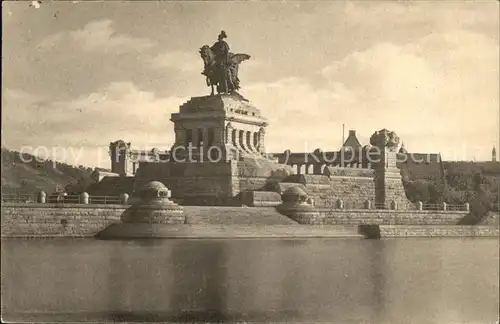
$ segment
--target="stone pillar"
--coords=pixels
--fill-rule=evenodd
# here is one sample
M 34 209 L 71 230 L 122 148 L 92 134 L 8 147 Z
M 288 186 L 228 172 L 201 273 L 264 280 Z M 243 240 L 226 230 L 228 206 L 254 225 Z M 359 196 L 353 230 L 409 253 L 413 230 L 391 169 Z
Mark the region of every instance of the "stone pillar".
M 337 208 L 340 209 L 344 209 L 344 204 L 343 200 L 339 199 L 338 199 L 336 203 Z
M 258 132 L 253 132 L 252 135 L 252 141 L 254 148 L 256 152 L 260 152 L 259 143 L 259 136 Z
M 263 127 L 262 126 L 259 130 L 259 152 L 264 153 L 265 151 L 265 128 Z
M 469 212 L 470 210 L 470 205 L 468 202 L 464 204 L 466 205 L 463 207 L 465 207 L 465 211 Z
M 420 201 L 418 201 L 417 204 L 417 210 L 418 210 L 422 211 L 423 209 L 423 203 Z
M 37 202 L 40 203 L 46 203 L 46 193 L 44 191 L 40 191 L 38 194 L 37 198 Z
M 393 200 L 392 200 L 390 204 L 390 209 L 395 210 L 397 210 L 398 209 L 397 202 Z
M 87 192 L 83 192 L 80 196 L 80 202 L 83 204 L 89 204 L 90 197 L 88 193 Z
M 447 203 L 445 202 L 443 202 L 441 206 L 443 211 L 446 211 L 447 209 Z
M 243 130 L 241 130 L 240 129 L 238 138 L 239 140 L 239 145 L 241 149 L 245 152 L 249 152 L 250 151 L 247 145 L 247 135 L 246 137 L 247 132 Z
M 120 197 L 120 201 L 122 205 L 123 203 L 125 206 L 128 202 L 129 196 L 127 193 L 123 193 Z
M 233 128 L 231 123 L 230 122 L 226 125 L 225 132 L 225 136 L 224 143 L 227 144 L 233 144 L 234 140 L 233 139 Z
M 199 137 L 199 133 L 198 128 L 194 128 L 193 130 L 192 128 L 192 143 L 193 147 L 198 147 L 199 141 L 203 139 L 200 139 Z
M 249 152 L 253 152 L 254 150 L 253 151 L 252 135 L 250 131 L 245 131 L 245 140 L 246 146 Z
M 370 200 L 366 200 L 364 203 L 365 210 L 366 209 L 371 209 L 371 202 Z
M 373 134 L 370 139 L 370 144 L 374 145 L 377 151 L 369 154 L 372 159 L 376 158 L 379 160 L 373 163 L 373 168 L 375 171 L 375 196 L 376 208 L 386 208 L 390 201 L 394 200 L 400 204 L 399 207 L 404 209 L 409 203 L 406 197 L 401 177 L 400 171 L 397 167 L 397 153 L 396 151 L 399 139 L 395 133 L 384 129 Z
M 176 125 L 175 129 L 175 146 L 185 146 L 186 144 L 186 129 L 179 125 Z

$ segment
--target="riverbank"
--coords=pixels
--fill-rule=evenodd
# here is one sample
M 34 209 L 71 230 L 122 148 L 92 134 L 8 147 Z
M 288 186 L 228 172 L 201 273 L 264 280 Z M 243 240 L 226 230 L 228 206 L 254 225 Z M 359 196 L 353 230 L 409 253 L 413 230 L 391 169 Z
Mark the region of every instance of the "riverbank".
M 175 238 L 203 239 L 218 238 L 224 239 L 241 238 L 321 238 L 350 237 L 354 238 L 425 237 L 499 237 L 499 222 L 470 226 L 458 226 L 445 219 L 441 225 L 434 222 L 422 223 L 426 218 L 416 216 L 401 220 L 397 210 L 384 211 L 392 217 L 385 219 L 373 216 L 372 218 L 357 218 L 349 214 L 356 211 L 343 211 L 350 219 L 342 224 L 317 225 L 309 224 L 300 224 L 281 214 L 274 207 L 249 207 L 183 206 L 187 224 L 176 225 L 121 223 L 121 215 L 130 206 L 124 205 L 43 204 L 27 204 L 5 203 L 2 207 L 1 238 L 13 237 L 24 238 L 90 237 L 96 236 L 106 239 Z
M 324 225 L 274 225 L 264 226 L 242 225 L 172 225 L 150 224 L 131 224 L 117 223 L 109 226 L 95 236 L 100 239 L 233 239 L 239 239 L 244 238 L 248 239 L 277 238 L 356 238 L 360 239 L 364 238 L 371 239 L 417 237 L 464 237 L 499 238 L 499 226 L 462 226 L 448 225 L 444 226 L 394 225 Z

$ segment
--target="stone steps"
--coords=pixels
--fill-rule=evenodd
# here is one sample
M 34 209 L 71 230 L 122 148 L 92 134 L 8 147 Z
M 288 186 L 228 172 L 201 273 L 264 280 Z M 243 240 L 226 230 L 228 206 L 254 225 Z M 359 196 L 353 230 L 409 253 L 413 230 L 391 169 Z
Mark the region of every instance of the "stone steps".
M 239 225 L 292 225 L 298 223 L 281 214 L 273 207 L 233 207 L 211 206 L 183 206 L 187 224 L 210 224 Z

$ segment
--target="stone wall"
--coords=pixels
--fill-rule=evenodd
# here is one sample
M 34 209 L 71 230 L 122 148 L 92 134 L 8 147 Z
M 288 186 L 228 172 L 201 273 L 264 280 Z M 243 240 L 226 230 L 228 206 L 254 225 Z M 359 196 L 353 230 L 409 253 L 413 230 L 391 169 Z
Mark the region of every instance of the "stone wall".
M 291 218 L 302 224 L 327 225 L 356 225 L 363 224 L 406 225 L 455 225 L 468 213 L 464 211 L 435 211 L 403 210 L 384 210 L 380 209 L 362 210 L 345 210 L 326 208 L 316 208 L 310 211 L 310 215 L 304 212 L 301 208 L 297 208 L 296 212 L 289 208 L 286 215 Z
M 120 215 L 130 206 L 122 205 L 94 205 L 72 204 L 39 204 L 3 203 L 1 207 L 1 233 L 2 237 L 21 237 L 66 236 L 80 237 L 93 236 L 111 223 L 120 221 Z
M 499 235 L 499 226 L 424 226 L 412 226 L 390 225 L 381 225 L 379 226 L 380 235 L 379 233 L 380 238 L 389 238 L 412 237 L 498 237 Z
M 261 190 L 269 183 L 277 182 L 282 180 L 291 174 L 291 168 L 265 159 L 248 159 L 238 161 L 234 160 L 217 162 L 191 163 L 142 163 L 136 174 L 135 186 L 138 188 L 150 181 L 159 181 L 166 185 L 172 192 L 172 198 L 179 203 L 187 205 L 237 205 L 241 204 L 239 193 L 244 191 Z
M 295 175 L 287 178 L 287 182 L 295 182 L 303 184 L 306 188 L 309 197 L 313 199 L 315 207 L 322 208 L 320 207 L 331 208 L 336 207 L 336 202 L 340 199 L 344 201 L 344 207 L 347 209 L 364 208 L 365 201 L 368 200 L 374 203 L 375 199 L 375 184 L 373 176 L 355 177 L 332 176 L 320 175 Z M 373 172 L 364 174 L 368 175 L 373 175 Z
M 171 191 L 173 199 L 183 204 L 199 204 L 203 205 L 210 204 L 228 204 L 227 197 L 233 197 L 231 175 L 231 162 L 222 161 L 217 163 L 177 163 L 173 162 L 163 163 L 141 163 L 136 175 L 136 189 L 151 181 L 159 181 L 166 185 Z
M 264 159 L 245 159 L 247 160 L 233 161 L 232 165 L 233 171 L 232 185 L 234 196 L 240 192 L 255 190 L 262 190 L 269 184 L 280 182 L 292 174 L 292 169 L 288 166 Z

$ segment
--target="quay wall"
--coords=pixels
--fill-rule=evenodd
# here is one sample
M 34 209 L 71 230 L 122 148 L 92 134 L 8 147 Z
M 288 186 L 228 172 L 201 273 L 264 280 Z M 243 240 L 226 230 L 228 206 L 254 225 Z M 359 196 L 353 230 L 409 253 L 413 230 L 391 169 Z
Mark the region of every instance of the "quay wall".
M 463 226 L 449 225 L 436 225 L 432 226 L 424 225 L 359 225 L 359 231 L 367 238 L 377 239 L 384 238 L 400 238 L 423 237 L 473 237 L 498 238 L 500 234 L 500 228 L 498 225 L 494 226 L 480 225 L 467 225 Z
M 310 205 L 302 204 L 303 205 L 277 206 L 278 211 L 301 224 L 314 225 L 363 225 L 361 224 L 386 225 L 457 225 L 468 213 L 467 211 L 421 210 L 400 210 L 378 209 L 346 209 L 316 208 Z
M 129 206 L 125 205 L 101 205 L 95 204 L 91 205 L 79 204 L 21 203 L 3 203 L 1 207 L 1 237 L 86 237 L 93 236 L 111 224 L 120 221 L 120 217 Z

